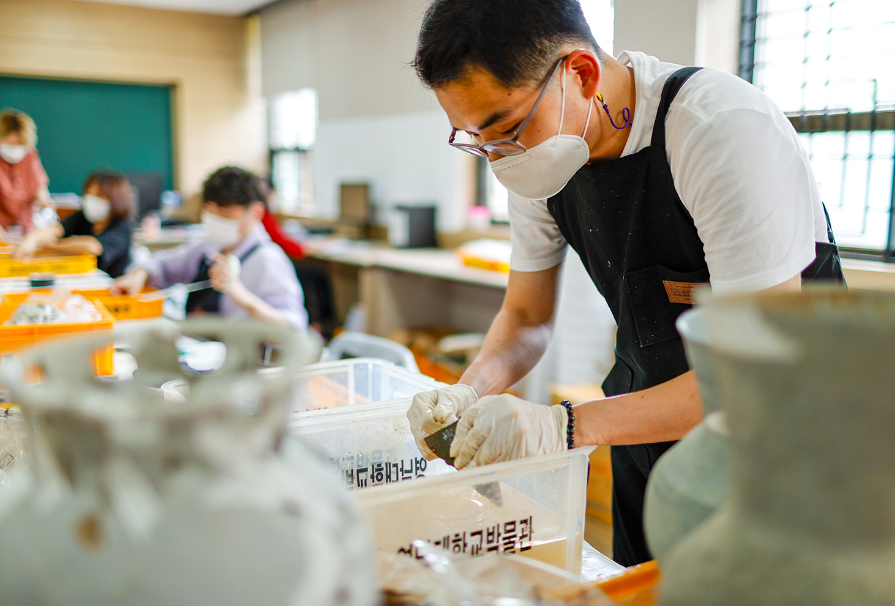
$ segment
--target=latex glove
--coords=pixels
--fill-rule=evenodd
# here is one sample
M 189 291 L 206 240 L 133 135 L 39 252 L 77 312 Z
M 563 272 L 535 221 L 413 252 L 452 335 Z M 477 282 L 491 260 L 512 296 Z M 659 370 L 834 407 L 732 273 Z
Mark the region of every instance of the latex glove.
M 424 441 L 426 437 L 457 421 L 464 411 L 475 403 L 478 397 L 474 389 L 470 386 L 462 384 L 449 386 L 415 395 L 407 414 L 411 430 L 415 438 L 420 451 L 426 459 L 433 460 L 437 458 L 435 454 Z
M 466 411 L 460 420 L 450 451 L 451 456 L 455 457 L 455 467 L 476 466 L 567 450 L 567 436 L 568 414 L 565 406 L 549 406 L 532 403 L 508 394 L 503 395 L 484 397 Z
M 241 270 L 241 264 L 237 256 L 219 254 L 215 256 L 213 265 L 209 269 L 209 276 L 212 288 L 223 293 L 229 292 L 238 283 Z

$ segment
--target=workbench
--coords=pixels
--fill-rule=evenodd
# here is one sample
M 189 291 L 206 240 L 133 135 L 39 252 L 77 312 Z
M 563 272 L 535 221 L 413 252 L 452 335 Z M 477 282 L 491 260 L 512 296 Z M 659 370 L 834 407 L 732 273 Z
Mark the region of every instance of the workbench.
M 433 326 L 447 326 L 459 332 L 486 332 L 502 304 L 508 281 L 508 274 L 465 266 L 454 251 L 434 249 L 396 249 L 385 246 L 360 242 L 343 241 L 334 243 L 321 252 L 310 255 L 309 259 L 325 267 L 332 279 L 337 315 L 342 322 L 352 305 L 360 301 L 365 312 L 367 333 L 387 337 L 394 329 Z

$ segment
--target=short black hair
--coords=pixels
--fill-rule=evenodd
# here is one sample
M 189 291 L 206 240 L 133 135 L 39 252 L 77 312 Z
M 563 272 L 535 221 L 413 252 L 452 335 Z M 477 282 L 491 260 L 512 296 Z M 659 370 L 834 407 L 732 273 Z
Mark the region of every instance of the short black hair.
M 212 202 L 221 207 L 238 205 L 247 207 L 254 202 L 263 202 L 264 198 L 259 190 L 258 184 L 259 178 L 252 173 L 241 168 L 230 166 L 226 166 L 219 169 L 209 176 L 203 186 L 203 202 Z
M 421 81 L 427 86 L 434 89 L 465 77 L 470 68 L 479 67 L 489 71 L 504 87 L 511 88 L 542 82 L 551 66 L 560 58 L 559 53 L 562 46 L 572 43 L 592 48 L 601 61 L 604 57 L 585 19 L 578 0 L 433 0 L 423 18 L 413 66 Z

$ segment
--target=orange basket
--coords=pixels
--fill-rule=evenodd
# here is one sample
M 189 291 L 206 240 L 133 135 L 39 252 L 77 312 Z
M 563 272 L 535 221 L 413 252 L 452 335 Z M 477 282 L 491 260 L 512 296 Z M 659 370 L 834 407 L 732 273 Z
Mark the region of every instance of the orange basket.
M 116 320 L 148 319 L 162 316 L 164 299 L 162 298 L 146 301 L 136 297 L 123 295 L 119 296 L 113 295 L 103 288 L 93 290 L 73 290 L 71 294 L 79 294 L 90 300 L 99 300 Z M 154 289 L 147 288 L 141 292 L 145 293 L 155 292 Z
M 651 560 L 642 564 L 628 568 L 616 575 L 597 583 L 598 587 L 617 604 L 625 606 L 653 606 L 658 603 L 658 587 L 661 577 L 659 567 L 655 560 Z
M 649 561 L 642 564 L 627 568 L 603 580 L 564 587 L 547 592 L 546 597 L 557 599 L 562 603 L 568 603 L 575 600 L 579 600 L 598 589 L 617 606 L 656 606 L 658 602 L 658 590 L 661 579 L 661 574 L 656 561 Z
M 104 318 L 98 322 L 45 324 L 12 326 L 2 326 L 12 315 L 20 304 L 32 293 L 13 293 L 4 295 L 0 307 L 0 356 L 9 355 L 21 348 L 52 338 L 86 332 L 106 332 L 109 336 L 109 346 L 97 349 L 94 355 L 94 369 L 97 375 L 114 375 L 112 332 L 115 320 L 100 300 L 90 299 Z
M 13 259 L 10 252 L 0 251 L 0 278 L 21 277 L 27 277 L 34 273 L 71 274 L 91 273 L 96 269 L 96 257 L 90 254 L 68 255 L 61 255 L 53 253 L 45 254 L 38 254 L 33 257 L 24 259 Z

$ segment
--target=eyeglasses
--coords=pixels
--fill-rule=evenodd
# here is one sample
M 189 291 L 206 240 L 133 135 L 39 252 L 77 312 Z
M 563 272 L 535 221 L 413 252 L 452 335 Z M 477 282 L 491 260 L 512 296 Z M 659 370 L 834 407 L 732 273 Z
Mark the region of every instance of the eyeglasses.
M 566 57 L 563 57 L 557 61 L 546 80 L 541 91 L 532 108 L 519 127 L 510 138 L 493 140 L 480 144 L 460 141 L 456 140 L 458 134 L 471 138 L 474 137 L 463 131 L 453 127 L 448 142 L 451 146 L 476 156 L 487 157 L 489 153 L 505 156 L 511 156 L 521 154 L 526 151 L 526 147 L 517 141 L 538 107 L 546 92 L 549 83 Z

